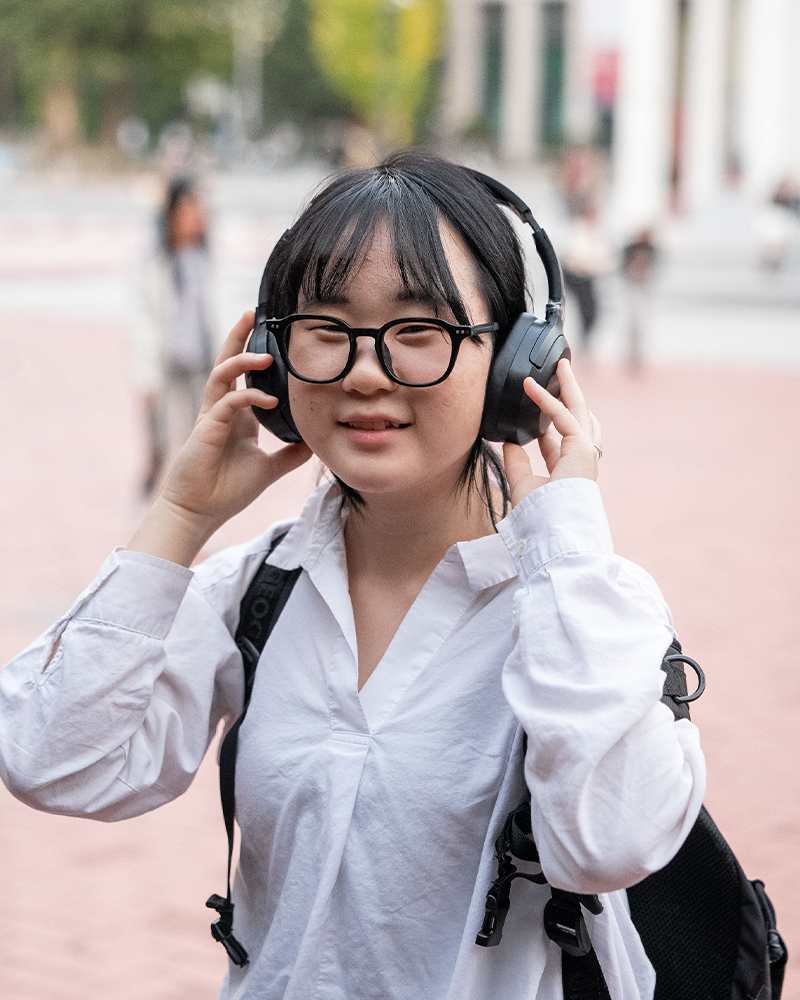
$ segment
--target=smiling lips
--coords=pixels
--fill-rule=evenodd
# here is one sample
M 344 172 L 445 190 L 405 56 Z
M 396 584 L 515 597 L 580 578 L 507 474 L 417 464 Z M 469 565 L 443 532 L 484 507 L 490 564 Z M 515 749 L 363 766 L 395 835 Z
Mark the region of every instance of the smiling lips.
M 379 432 L 394 429 L 399 429 L 409 425 L 400 422 L 382 418 L 369 420 L 364 419 L 358 420 L 350 420 L 342 422 L 344 426 L 361 431 L 366 431 Z

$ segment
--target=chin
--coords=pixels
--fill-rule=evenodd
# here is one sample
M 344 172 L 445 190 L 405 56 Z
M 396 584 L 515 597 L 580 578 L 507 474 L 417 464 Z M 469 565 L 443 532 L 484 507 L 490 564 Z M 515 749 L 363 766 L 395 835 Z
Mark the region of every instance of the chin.
M 352 490 L 356 491 L 366 498 L 370 495 L 389 495 L 393 493 L 401 493 L 408 489 L 409 483 L 414 477 L 410 477 L 398 468 L 397 462 L 381 463 L 368 460 L 354 461 L 341 461 L 341 456 L 329 456 L 332 460 L 326 462 L 326 456 L 317 454 L 330 473 Z
M 460 477 L 465 462 L 460 462 L 445 470 L 438 470 L 438 475 L 433 475 L 430 470 L 414 475 L 410 471 L 405 475 L 398 475 L 396 470 L 391 475 L 366 474 L 364 470 L 346 470 L 343 475 L 339 470 L 329 467 L 330 471 L 344 484 L 361 495 L 367 503 L 372 498 L 390 498 L 395 497 L 407 507 L 413 507 L 424 498 L 427 504 L 436 496 L 451 496 Z
M 407 484 L 399 484 L 395 482 L 389 483 L 383 480 L 376 480 L 370 477 L 354 475 L 341 476 L 334 470 L 330 470 L 338 480 L 350 489 L 355 491 L 367 500 L 372 496 L 390 495 L 403 492 Z

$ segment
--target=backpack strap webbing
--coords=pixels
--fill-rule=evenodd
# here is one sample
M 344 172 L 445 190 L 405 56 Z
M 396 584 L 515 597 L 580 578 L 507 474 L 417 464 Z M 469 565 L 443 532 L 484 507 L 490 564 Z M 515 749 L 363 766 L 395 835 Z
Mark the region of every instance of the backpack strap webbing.
M 564 1000 L 610 1000 L 610 994 L 594 949 L 584 956 L 574 956 L 562 950 L 562 979 Z
M 247 713 L 259 658 L 268 638 L 278 619 L 301 572 L 301 568 L 286 570 L 270 565 L 265 560 L 258 569 L 241 602 L 239 622 L 235 636 L 235 642 L 242 655 L 244 670 L 244 699 L 242 712 L 223 740 L 219 754 L 220 797 L 228 842 L 227 871 L 227 896 L 222 897 L 214 893 L 205 904 L 218 912 L 220 918 L 211 925 L 212 936 L 224 946 L 231 961 L 240 967 L 248 963 L 248 953 L 232 933 L 234 905 L 231 896 L 231 873 L 234 839 L 235 797 L 235 773 L 239 731 Z M 285 537 L 285 533 L 275 539 L 269 551 L 269 555 Z

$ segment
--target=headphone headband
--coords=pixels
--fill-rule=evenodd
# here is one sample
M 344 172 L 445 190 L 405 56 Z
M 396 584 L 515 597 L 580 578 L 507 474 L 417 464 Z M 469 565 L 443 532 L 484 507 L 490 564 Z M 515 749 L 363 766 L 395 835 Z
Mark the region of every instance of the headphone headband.
M 531 227 L 536 248 L 544 268 L 548 285 L 548 301 L 545 314 L 548 318 L 556 314 L 563 315 L 563 282 L 559 263 L 549 238 L 544 230 L 539 226 L 529 206 L 510 189 L 494 178 L 471 168 L 464 168 L 470 175 L 490 192 L 498 202 L 506 204 L 514 210 L 521 220 Z

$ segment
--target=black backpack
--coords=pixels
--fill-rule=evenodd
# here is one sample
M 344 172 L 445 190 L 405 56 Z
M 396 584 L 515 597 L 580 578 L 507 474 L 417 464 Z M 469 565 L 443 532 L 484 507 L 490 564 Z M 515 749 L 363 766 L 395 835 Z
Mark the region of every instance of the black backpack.
M 704 807 L 683 846 L 667 866 L 627 890 L 631 916 L 656 972 L 655 1000 L 779 1000 L 788 953 L 776 927 L 775 912 L 760 880 L 749 881 Z M 212 894 L 206 904 L 220 915 L 211 926 L 212 937 L 224 945 L 231 961 L 240 967 L 248 964 L 247 952 L 234 935 L 230 877 L 234 838 L 236 752 L 239 730 L 246 714 L 260 654 L 302 570 L 283 570 L 263 562 L 242 599 L 235 641 L 243 656 L 245 688 L 243 711 L 223 740 L 219 754 L 221 802 L 228 840 L 227 897 Z M 609 994 L 580 909 L 601 912 L 600 899 L 552 889 L 545 911 L 545 932 L 561 947 L 564 1000 L 608 1000 Z M 499 875 L 488 891 L 484 921 L 475 943 L 485 946 L 498 946 L 510 904 L 511 883 L 518 878 L 544 883 L 544 876 L 518 871 L 511 858 L 538 862 L 538 853 L 531 834 L 529 797 L 508 815 L 495 847 Z M 661 667 L 666 671 L 663 700 L 678 718 L 689 718 L 688 702 L 701 695 L 705 682 L 699 666 L 683 654 L 676 640 L 668 649 Z M 683 661 L 698 671 L 699 687 L 693 695 L 687 695 Z M 282 541 L 282 535 L 273 542 L 270 552 Z

